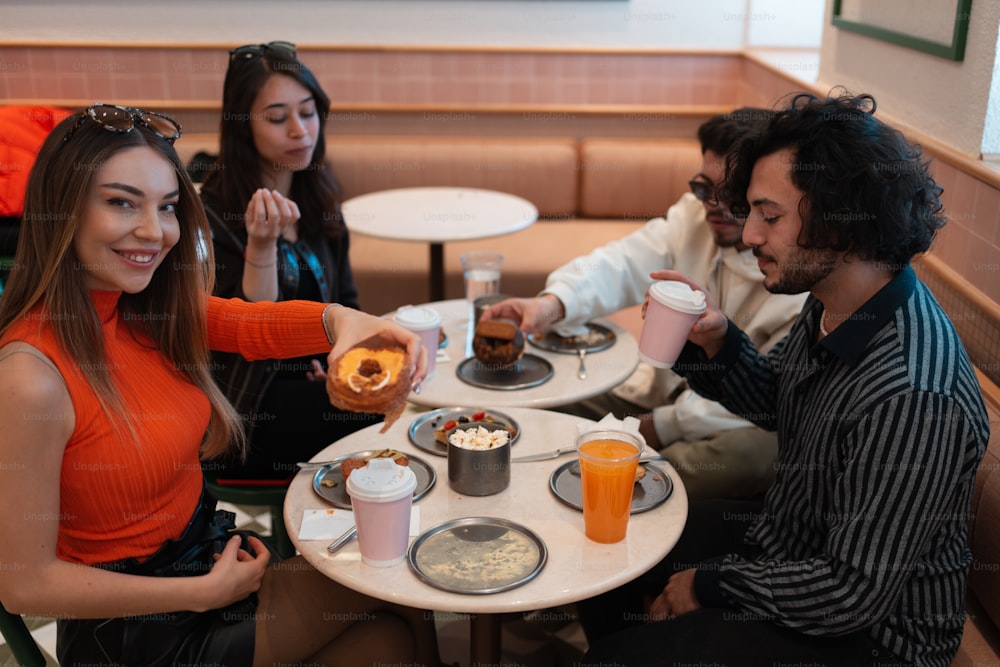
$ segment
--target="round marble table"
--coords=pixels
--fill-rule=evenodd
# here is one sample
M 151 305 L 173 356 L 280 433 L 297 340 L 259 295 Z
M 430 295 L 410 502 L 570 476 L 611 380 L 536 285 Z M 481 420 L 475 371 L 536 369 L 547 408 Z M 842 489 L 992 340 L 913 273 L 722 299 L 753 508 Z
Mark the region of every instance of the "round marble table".
M 444 521 L 464 517 L 495 517 L 517 522 L 538 534 L 548 549 L 548 561 L 537 576 L 519 587 L 489 595 L 464 595 L 440 590 L 422 582 L 406 563 L 390 568 L 372 568 L 361 561 L 356 540 L 332 555 L 326 549 L 330 540 L 299 540 L 303 511 L 329 507 L 312 489 L 313 471 L 300 471 L 289 486 L 283 514 L 290 537 L 301 554 L 323 573 L 345 586 L 377 598 L 409 606 L 440 611 L 472 614 L 472 664 L 499 664 L 499 614 L 549 608 L 591 597 L 636 578 L 661 560 L 674 547 L 686 521 L 688 503 L 681 480 L 666 462 L 660 462 L 673 481 L 674 493 L 661 505 L 631 517 L 626 539 L 616 544 L 600 544 L 585 538 L 582 513 L 559 500 L 549 489 L 549 478 L 555 469 L 571 460 L 571 455 L 542 461 L 512 463 L 509 488 L 493 496 L 473 497 L 459 494 L 448 488 L 447 459 L 413 446 L 408 437 L 408 427 L 421 413 L 411 406 L 386 434 L 378 434 L 381 424 L 369 427 L 339 440 L 314 456 L 317 462 L 375 448 L 394 448 L 420 457 L 434 468 L 438 478 L 433 488 L 414 505 L 420 508 L 420 531 L 424 531 Z M 518 422 L 522 434 L 512 448 L 512 457 L 539 453 L 573 445 L 578 423 L 585 421 L 573 416 L 530 408 L 507 408 L 503 411 Z
M 419 393 L 411 392 L 408 398 L 409 402 L 428 407 L 439 407 L 477 405 L 498 408 L 513 406 L 522 407 L 547 408 L 571 403 L 601 394 L 620 384 L 630 376 L 638 364 L 638 344 L 634 336 L 620 326 L 610 321 L 599 319 L 594 321 L 612 330 L 616 336 L 615 344 L 604 350 L 587 354 L 585 361 L 588 376 L 582 380 L 577 377 L 579 359 L 576 355 L 547 351 L 526 343 L 525 353 L 546 359 L 553 367 L 553 376 L 542 384 L 521 389 L 505 390 L 474 386 L 459 378 L 457 372 L 458 365 L 471 354 L 469 347 L 470 308 L 464 298 L 423 304 L 436 310 L 442 316 L 442 328 L 449 339 L 443 353 L 447 356 L 446 362 L 439 357 L 434 376 L 423 383 Z
M 430 244 L 430 299 L 434 301 L 444 299 L 443 243 L 451 241 L 475 240 L 512 233 L 528 227 L 537 220 L 538 209 L 527 200 L 512 194 L 483 189 L 454 187 L 413 187 L 373 192 L 349 199 L 341 205 L 346 224 L 351 231 L 388 240 L 426 242 Z

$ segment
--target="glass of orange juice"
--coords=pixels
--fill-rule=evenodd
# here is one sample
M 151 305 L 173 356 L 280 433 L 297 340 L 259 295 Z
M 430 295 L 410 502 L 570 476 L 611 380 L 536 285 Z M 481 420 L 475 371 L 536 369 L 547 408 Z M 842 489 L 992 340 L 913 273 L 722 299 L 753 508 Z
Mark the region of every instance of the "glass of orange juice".
M 625 431 L 599 430 L 581 434 L 576 441 L 581 470 L 583 510 L 586 536 L 591 540 L 602 543 L 620 542 L 625 537 L 629 518 L 637 463 L 643 445 L 637 437 Z

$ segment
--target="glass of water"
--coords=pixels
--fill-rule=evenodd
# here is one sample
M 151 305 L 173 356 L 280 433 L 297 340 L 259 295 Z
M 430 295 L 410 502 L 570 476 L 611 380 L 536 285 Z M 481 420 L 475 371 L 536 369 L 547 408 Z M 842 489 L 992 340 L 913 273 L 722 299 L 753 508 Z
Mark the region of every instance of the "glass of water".
M 468 310 L 468 323 L 466 333 L 465 358 L 473 356 L 472 346 L 475 324 L 474 303 L 477 298 L 499 294 L 500 270 L 503 260 L 503 254 L 487 251 L 474 251 L 462 254 L 460 258 L 463 269 Z
M 463 268 L 467 301 L 471 304 L 477 297 L 499 294 L 500 270 L 503 260 L 503 254 L 487 251 L 475 251 L 462 254 L 460 258 Z

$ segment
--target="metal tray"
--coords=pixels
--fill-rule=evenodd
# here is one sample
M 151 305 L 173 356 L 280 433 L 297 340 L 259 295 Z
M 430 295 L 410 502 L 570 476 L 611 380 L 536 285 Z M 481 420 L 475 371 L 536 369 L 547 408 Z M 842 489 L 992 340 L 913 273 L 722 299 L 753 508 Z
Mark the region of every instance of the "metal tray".
M 461 416 L 469 417 L 474 414 L 481 412 L 485 412 L 487 416 L 495 418 L 496 422 L 512 428 L 513 432 L 509 442 L 512 447 L 518 440 L 521 432 L 520 426 L 514 419 L 503 412 L 473 408 L 459 407 L 437 409 L 419 416 L 412 422 L 408 430 L 409 439 L 417 447 L 423 450 L 439 456 L 447 456 L 447 446 L 437 441 L 434 436 L 435 431 L 441 426 L 450 420 L 456 419 Z
M 616 344 L 616 335 L 614 331 L 603 325 L 589 322 L 585 324 L 588 332 L 578 336 L 564 337 L 552 330 L 544 332 L 529 334 L 528 339 L 529 343 L 540 349 L 558 353 L 575 354 L 581 349 L 591 352 L 596 352 L 604 350 Z
M 651 462 L 638 463 L 647 469 L 646 475 L 634 486 L 630 514 L 636 514 L 650 510 L 665 502 L 673 493 L 673 482 L 666 470 Z M 550 477 L 550 489 L 561 501 L 570 506 L 582 511 L 582 487 L 579 469 L 579 461 L 575 460 L 565 463 L 554 470 Z
M 313 488 L 316 494 L 336 507 L 344 509 L 353 509 L 340 468 L 342 462 L 350 458 L 369 456 L 379 450 L 366 450 L 339 457 L 316 471 L 313 478 Z M 436 481 L 436 471 L 426 461 L 407 452 L 408 465 L 416 476 L 417 484 L 413 496 L 414 501 L 423 497 L 434 485 Z M 334 486 L 323 486 L 324 481 L 333 482 Z
M 501 518 L 471 517 L 450 520 L 439 524 L 426 531 L 413 542 L 408 551 L 408 561 L 416 575 L 430 585 L 449 592 L 465 594 L 490 594 L 512 589 L 533 579 L 543 568 L 547 559 L 547 549 L 540 537 L 532 531 L 516 523 Z
M 470 357 L 461 362 L 456 370 L 457 377 L 470 385 L 483 388 L 497 390 L 516 390 L 528 388 L 540 385 L 548 381 L 554 375 L 554 368 L 548 360 L 531 354 L 526 354 L 513 366 L 506 369 L 497 369 L 484 364 L 475 357 Z

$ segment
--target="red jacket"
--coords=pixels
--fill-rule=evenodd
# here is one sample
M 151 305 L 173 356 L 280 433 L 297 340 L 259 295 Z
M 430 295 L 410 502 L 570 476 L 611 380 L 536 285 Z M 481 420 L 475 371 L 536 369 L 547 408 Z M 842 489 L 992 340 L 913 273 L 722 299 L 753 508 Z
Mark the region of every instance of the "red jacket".
M 29 174 L 41 144 L 55 126 L 72 112 L 62 108 L 39 106 L 8 106 L 0 108 L 0 216 L 20 216 L 23 210 L 24 196 Z

